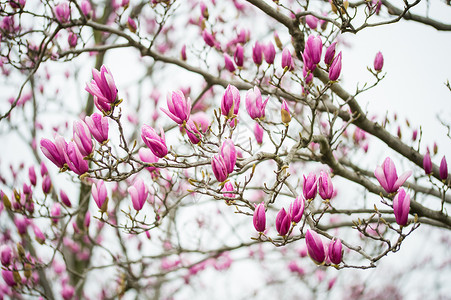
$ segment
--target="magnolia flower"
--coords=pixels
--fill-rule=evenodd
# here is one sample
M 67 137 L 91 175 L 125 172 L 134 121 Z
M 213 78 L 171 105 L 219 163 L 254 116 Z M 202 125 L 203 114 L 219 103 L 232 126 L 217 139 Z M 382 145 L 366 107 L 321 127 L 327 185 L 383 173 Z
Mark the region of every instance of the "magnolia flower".
M 318 264 L 322 264 L 324 261 L 326 257 L 324 246 L 321 239 L 319 235 L 314 231 L 307 230 L 305 237 L 307 248 L 308 253 L 310 257 L 314 262 Z
M 393 193 L 397 191 L 399 187 L 403 184 L 412 173 L 412 171 L 408 171 L 404 173 L 398 178 L 395 165 L 391 159 L 387 157 L 384 162 L 382 166 L 378 166 L 374 173 L 377 179 L 381 185 L 387 193 Z
M 191 100 L 189 97 L 186 99 L 182 91 L 178 90 L 168 94 L 167 97 L 167 102 L 168 110 L 161 108 L 161 110 L 169 116 L 172 120 L 178 124 L 182 124 L 188 120 L 190 116 L 191 106 Z
M 255 208 L 253 216 L 253 221 L 254 227 L 258 232 L 262 232 L 264 231 L 266 227 L 266 223 L 265 208 L 264 203 L 262 202 Z

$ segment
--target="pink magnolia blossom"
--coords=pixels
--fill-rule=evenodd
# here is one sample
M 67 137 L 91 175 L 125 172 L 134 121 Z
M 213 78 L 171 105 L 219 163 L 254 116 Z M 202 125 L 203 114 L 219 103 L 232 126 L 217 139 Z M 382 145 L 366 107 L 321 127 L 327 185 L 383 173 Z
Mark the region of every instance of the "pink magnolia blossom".
M 311 34 L 309 36 L 305 46 L 304 55 L 307 55 L 314 65 L 318 64 L 321 60 L 322 48 L 322 42 L 320 36 L 315 36 Z
M 237 66 L 239 67 L 243 67 L 244 61 L 244 51 L 243 47 L 239 44 L 238 44 L 235 51 L 234 56 L 234 60 Z
M 234 113 L 235 115 L 235 110 L 238 112 L 239 107 L 240 103 L 240 93 L 238 89 L 234 86 L 232 85 L 228 85 L 223 95 L 221 103 L 221 111 L 222 115 L 226 116 L 230 118 L 231 118 Z
M 410 209 L 410 198 L 409 194 L 407 194 L 403 188 L 400 188 L 393 200 L 393 208 L 396 221 L 399 225 L 405 226 L 407 224 L 409 211 Z
M 305 207 L 305 202 L 304 198 L 301 197 L 303 196 L 299 196 L 290 204 L 288 214 L 289 212 L 290 217 L 292 222 L 299 223 L 303 215 Z
M 142 128 L 141 132 L 141 136 L 144 142 L 149 148 L 157 157 L 162 158 L 168 154 L 168 150 L 166 145 L 164 132 L 161 128 L 160 132 L 161 136 L 159 136 L 153 128 L 147 125 L 143 125 Z
M 287 48 L 285 48 L 282 53 L 282 57 L 281 64 L 282 68 L 288 70 L 292 70 L 293 68 L 293 63 L 291 53 Z
M 66 193 L 65 194 L 64 190 L 60 190 L 60 199 L 63 204 L 67 207 L 72 207 L 71 201 L 70 200 Z
M 342 52 L 340 52 L 335 58 L 332 63 L 329 69 L 329 79 L 332 81 L 336 81 L 339 77 L 341 72 L 342 64 Z
M 262 47 L 258 41 L 257 41 L 254 46 L 253 49 L 252 57 L 255 64 L 257 65 L 261 65 L 263 58 L 263 51 Z
M 327 49 L 325 54 L 324 61 L 327 66 L 330 66 L 332 63 L 335 56 L 335 50 L 337 42 L 333 42 Z
M 312 29 L 316 29 L 318 24 L 318 18 L 314 17 L 316 16 L 311 15 L 307 15 L 305 18 L 305 21 L 308 26 Z
M 382 166 L 377 167 L 374 173 L 377 179 L 381 185 L 387 193 L 392 193 L 396 192 L 401 185 L 409 178 L 413 171 L 408 171 L 404 173 L 398 178 L 395 165 L 391 159 L 387 157 L 384 162 Z
M 55 6 L 54 11 L 56 17 L 58 21 L 62 23 L 66 23 L 69 21 L 70 17 L 70 12 L 69 3 L 65 1 Z
M 448 177 L 448 171 L 447 162 L 445 156 L 443 156 L 440 166 L 439 171 L 440 178 L 443 180 L 446 180 Z
M 94 200 L 98 207 L 102 212 L 106 212 L 108 202 L 107 197 L 108 199 L 106 187 L 103 180 L 99 180 L 97 183 L 92 185 L 91 193 Z
M 226 69 L 230 72 L 234 72 L 235 70 L 236 69 L 234 64 L 232 60 L 229 55 L 225 54 L 224 53 L 224 57 L 225 69 Z
M 127 189 L 131 197 L 134 209 L 138 211 L 141 210 L 148 197 L 148 193 L 147 188 L 141 178 L 138 178 L 134 183 L 134 184 Z
M 91 82 L 86 84 L 85 90 L 89 92 L 93 96 L 98 108 L 101 108 L 102 111 L 110 111 L 106 108 L 111 108 L 111 105 L 116 101 L 117 97 L 117 89 L 115 84 L 114 79 L 109 70 L 106 66 L 102 65 L 100 71 L 93 69 L 92 74 L 93 78 Z
M 323 200 L 328 200 L 332 198 L 334 191 L 333 185 L 330 176 L 330 174 L 325 172 L 321 171 L 318 181 L 318 192 Z
M 220 154 L 222 157 L 226 166 L 227 170 L 229 174 L 233 172 L 236 162 L 237 158 L 237 154 L 234 143 L 231 139 L 226 139 L 223 143 L 220 150 Z
M 317 184 L 316 175 L 312 173 L 310 173 L 307 178 L 304 176 L 303 194 L 306 200 L 312 200 L 316 197 L 317 191 Z
M 254 227 L 258 232 L 262 232 L 265 230 L 266 226 L 266 222 L 265 207 L 263 202 L 262 202 L 255 208 L 253 216 L 253 221 Z
M 84 160 L 84 156 L 81 153 L 79 149 L 74 142 L 69 142 L 66 148 L 66 152 L 64 153 L 66 162 L 70 169 L 74 172 L 79 175 L 81 175 L 85 173 L 89 170 L 88 161 Z
M 271 41 L 269 43 L 263 46 L 263 52 L 265 60 L 270 65 L 274 63 L 275 55 L 275 48 Z
M 40 142 L 41 150 L 46 157 L 54 163 L 57 167 L 62 168 L 66 162 L 65 158 L 66 144 L 63 137 L 59 136 L 58 135 L 55 139 L 55 143 L 51 142 L 49 139 L 43 138 Z
M 178 90 L 171 93 L 168 93 L 167 98 L 167 102 L 168 110 L 161 108 L 161 110 L 169 116 L 172 120 L 178 124 L 182 124 L 185 122 L 187 122 L 190 116 L 191 108 L 191 100 L 189 97 L 186 99 L 182 91 Z
M 234 199 L 236 195 L 232 193 L 229 193 L 235 190 L 233 184 L 229 181 L 227 181 L 224 185 L 224 186 L 222 190 L 224 196 L 230 198 Z
M 73 125 L 73 139 L 78 148 L 83 156 L 87 156 L 91 154 L 93 150 L 93 146 L 92 142 L 91 133 L 88 127 L 85 122 L 81 121 L 75 121 Z
M 280 236 L 285 236 L 288 232 L 290 228 L 291 223 L 291 219 L 290 215 L 286 212 L 285 208 L 282 208 L 277 215 L 276 220 L 276 229 Z
M 100 143 L 102 143 L 108 140 L 108 133 L 109 129 L 108 118 L 104 117 L 98 113 L 93 113 L 90 117 L 88 116 L 85 117 L 85 122 L 88 127 L 90 132 L 95 139 Z
M 263 143 L 263 139 L 264 131 L 262 127 L 257 123 L 255 123 L 254 130 L 254 135 L 257 142 L 257 143 L 261 145 Z
M 379 51 L 376 55 L 374 61 L 374 69 L 378 72 L 380 72 L 382 70 L 384 62 L 384 59 L 382 53 Z
M 334 237 L 330 243 L 328 249 L 328 256 L 331 262 L 332 263 L 336 265 L 340 264 L 342 259 L 342 244 L 340 239 L 335 239 Z
M 228 175 L 227 167 L 222 155 L 218 154 L 219 155 L 214 155 L 211 160 L 211 164 L 213 172 L 216 178 L 219 182 L 223 182 L 227 179 Z
M 267 103 L 269 99 L 269 96 L 263 103 L 261 93 L 258 87 L 254 85 L 254 88 L 249 90 L 246 94 L 246 108 L 249 114 L 252 119 L 260 118 L 264 118 L 265 116 L 265 108 Z
M 30 183 L 34 186 L 36 186 L 37 182 L 37 179 L 35 170 L 34 166 L 30 166 L 32 167 L 29 167 L 28 172 Z
M 318 264 L 322 264 L 325 260 L 326 256 L 325 250 L 321 238 L 315 231 L 307 230 L 305 237 L 307 248 L 308 253 L 310 257 L 314 262 Z
M 432 172 L 432 163 L 431 158 L 428 150 L 424 156 L 423 161 L 423 167 L 426 174 L 431 174 Z

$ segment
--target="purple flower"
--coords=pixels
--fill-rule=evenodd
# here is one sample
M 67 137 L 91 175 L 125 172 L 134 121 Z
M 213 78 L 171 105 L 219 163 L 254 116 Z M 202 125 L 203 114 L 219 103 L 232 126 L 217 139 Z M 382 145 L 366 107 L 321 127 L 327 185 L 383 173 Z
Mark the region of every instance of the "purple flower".
M 12 253 L 12 249 L 7 245 L 3 245 L 0 249 L 0 260 L 3 266 L 7 266 L 11 263 Z
M 293 65 L 292 58 L 290 51 L 286 48 L 285 48 L 282 53 L 282 58 L 281 65 L 283 69 L 291 70 L 293 69 L 292 66 Z
M 227 179 L 228 175 L 228 172 L 227 167 L 222 155 L 218 154 L 219 155 L 214 155 L 211 160 L 211 164 L 213 171 L 214 174 L 216 178 L 219 182 L 223 182 Z
M 325 55 L 324 61 L 327 66 L 330 66 L 333 61 L 333 60 L 335 56 L 335 50 L 337 42 L 333 42 L 327 49 Z
M 56 5 L 54 10 L 57 20 L 62 23 L 66 23 L 69 21 L 70 17 L 70 12 L 69 3 L 67 2 L 63 2 L 57 5 Z
M 55 143 L 51 142 L 49 139 L 42 138 L 40 142 L 41 150 L 45 156 L 55 164 L 58 168 L 62 168 L 66 162 L 65 157 L 66 142 L 65 142 L 63 137 L 59 136 L 58 135 L 55 139 Z
M 244 51 L 243 47 L 239 44 L 238 44 L 235 51 L 234 56 L 234 60 L 235 62 L 238 67 L 243 67 L 244 59 Z
M 382 70 L 384 62 L 383 56 L 381 52 L 378 52 L 375 57 L 374 64 L 374 69 L 378 72 L 380 72 Z
M 162 129 L 160 131 L 161 137 L 159 136 L 153 128 L 147 125 L 143 125 L 142 129 L 142 133 L 141 136 L 144 142 L 157 157 L 162 158 L 168 154 L 168 150 L 165 141 L 165 137 L 164 133 Z
M 230 72 L 234 72 L 236 68 L 235 67 L 233 62 L 229 55 L 225 54 L 224 53 L 225 68 Z
M 128 188 L 128 191 L 131 196 L 132 202 L 134 209 L 138 211 L 141 210 L 148 197 L 148 192 L 146 187 L 142 179 L 140 178 L 135 181 L 133 185 Z
M 75 48 L 77 44 L 78 38 L 76 34 L 72 32 L 69 32 L 68 39 L 68 43 L 71 48 Z
M 50 177 L 51 176 L 45 175 L 43 178 L 42 187 L 42 191 L 43 189 L 44 194 L 49 194 L 52 187 L 52 183 Z
M 61 292 L 61 296 L 62 296 L 64 300 L 69 300 L 73 299 L 74 293 L 75 295 L 75 291 L 74 287 L 73 287 L 69 285 L 63 285 L 62 291 Z
M 67 145 L 65 155 L 66 162 L 70 169 L 74 172 L 79 175 L 81 175 L 85 173 L 89 170 L 88 161 L 84 160 L 83 156 L 78 148 L 74 142 L 69 142 Z
M 160 109 L 167 114 L 170 118 L 178 124 L 182 124 L 188 120 L 190 116 L 191 106 L 191 100 L 189 97 L 186 99 L 182 91 L 178 90 L 171 93 L 168 93 L 167 98 L 167 104 L 169 111 L 163 108 Z
M 254 227 L 258 232 L 262 232 L 264 231 L 266 227 L 266 223 L 265 208 L 264 203 L 262 202 L 255 208 L 253 216 L 253 223 Z
M 233 172 L 236 163 L 237 155 L 235 147 L 233 141 L 230 139 L 226 139 L 223 143 L 220 150 L 220 154 L 222 157 L 226 166 L 227 170 L 229 174 Z
M 258 87 L 254 85 L 254 88 L 249 90 L 246 94 L 246 108 L 249 114 L 252 119 L 260 118 L 264 118 L 265 116 L 265 108 L 267 103 L 269 99 L 269 97 L 264 101 L 266 102 L 262 102 L 262 98 L 261 93 Z
M 197 144 L 200 142 L 200 138 L 201 134 L 197 127 L 197 125 L 192 120 L 188 120 L 187 124 L 186 122 L 186 126 L 185 130 L 189 139 L 193 144 Z
M 318 181 L 318 192 L 323 200 L 327 200 L 332 198 L 334 190 L 330 175 L 331 174 L 321 171 L 320 174 Z
M 93 184 L 92 187 L 91 193 L 95 202 L 100 210 L 103 212 L 107 212 L 108 200 L 107 191 L 103 180 L 98 180 L 97 184 Z
M 263 47 L 263 51 L 265 60 L 270 65 L 274 63 L 275 55 L 275 48 L 271 41 L 268 44 Z
M 300 196 L 299 195 L 290 205 L 289 210 L 289 214 L 292 222 L 299 223 L 302 218 L 304 212 L 305 204 L 305 200 Z
M 253 60 L 256 65 L 261 65 L 263 59 L 263 55 L 262 51 L 263 51 L 262 47 L 259 43 L 257 40 L 253 48 L 253 52 L 252 56 Z
M 423 161 L 423 167 L 425 171 L 426 174 L 431 174 L 432 172 L 432 165 L 431 158 L 428 150 L 427 152 L 424 156 Z
M 312 200 L 316 197 L 317 191 L 317 184 L 316 175 L 312 173 L 310 173 L 307 178 L 304 176 L 303 194 L 306 200 Z
M 290 228 L 291 223 L 291 219 L 289 214 L 287 214 L 285 209 L 283 208 L 282 208 L 277 215 L 276 220 L 276 229 L 280 236 L 285 236 L 288 232 Z
M 264 130 L 263 129 L 258 123 L 255 123 L 254 131 L 254 135 L 257 142 L 257 143 L 261 145 L 263 141 Z
M 326 257 L 324 246 L 321 239 L 319 235 L 314 231 L 307 230 L 305 237 L 308 254 L 313 261 L 318 264 L 322 264 L 324 261 Z
M 305 18 L 305 21 L 308 26 L 312 29 L 316 29 L 318 24 L 318 18 L 314 17 L 316 16 L 311 15 L 307 15 Z
M 232 199 L 235 198 L 235 194 L 231 193 L 228 193 L 234 191 L 234 189 L 233 184 L 229 181 L 225 183 L 223 188 L 222 191 L 225 194 L 223 194 L 225 197 L 232 198 Z
M 211 47 L 214 47 L 216 43 L 214 36 L 211 34 L 205 29 L 202 32 L 202 37 L 207 45 Z
M 71 202 L 66 193 L 62 190 L 60 190 L 60 199 L 63 204 L 67 207 L 72 207 L 72 206 Z
M 86 84 L 85 90 L 94 96 L 94 101 L 96 102 L 96 106 L 103 111 L 108 111 L 111 109 L 111 105 L 116 101 L 117 95 L 117 89 L 113 78 L 109 70 L 106 66 L 102 65 L 100 72 L 95 69 L 92 70 L 92 74 L 93 78 L 91 82 Z
M 85 122 L 87 125 L 92 136 L 100 143 L 102 143 L 108 140 L 108 133 L 109 129 L 108 118 L 104 117 L 98 113 L 94 113 L 89 117 L 85 117 Z
M 440 178 L 443 180 L 446 180 L 448 177 L 448 171 L 447 162 L 445 156 L 443 156 L 440 166 L 439 171 Z
M 90 18 L 92 14 L 92 7 L 89 0 L 83 0 L 80 5 L 81 10 L 85 17 Z
M 342 259 L 342 244 L 340 239 L 335 239 L 335 238 L 330 242 L 328 250 L 328 255 L 331 262 L 336 265 L 340 264 L 340 263 Z
M 339 77 L 341 72 L 342 64 L 342 52 L 340 52 L 335 58 L 332 63 L 329 69 L 329 79 L 332 81 L 336 81 Z
M 75 143 L 83 156 L 87 156 L 91 154 L 93 150 L 92 140 L 90 131 L 88 127 L 85 122 L 79 121 L 75 121 L 73 125 L 73 138 Z
M 17 229 L 19 234 L 22 236 L 26 234 L 27 232 L 27 228 L 29 224 L 29 220 L 25 217 L 14 216 L 14 223 Z
M 13 271 L 3 269 L 1 272 L 2 274 L 3 279 L 8 286 L 13 287 L 17 284 L 16 283 L 14 279 L 14 276 Z
M 35 170 L 33 166 L 29 167 L 28 173 L 30 182 L 33 186 L 36 186 L 37 180 L 36 174 Z
M 226 89 L 222 98 L 221 107 L 221 114 L 230 118 L 235 114 L 235 110 L 238 112 L 239 107 L 240 103 L 240 94 L 238 89 L 234 86 L 229 84 Z
M 410 197 L 405 191 L 403 188 L 400 188 L 393 200 L 393 206 L 396 222 L 400 225 L 404 226 L 407 224 L 408 216 L 410 208 Z
M 408 171 L 403 174 L 398 178 L 395 165 L 391 159 L 387 157 L 384 162 L 382 166 L 377 167 L 374 173 L 377 179 L 381 185 L 387 193 L 392 193 L 397 191 L 399 187 L 403 184 L 412 173 L 412 171 Z
M 316 37 L 311 34 L 309 36 L 305 46 L 304 55 L 307 55 L 311 60 L 314 65 L 318 64 L 321 60 L 322 48 L 322 42 L 320 37 L 316 35 Z

